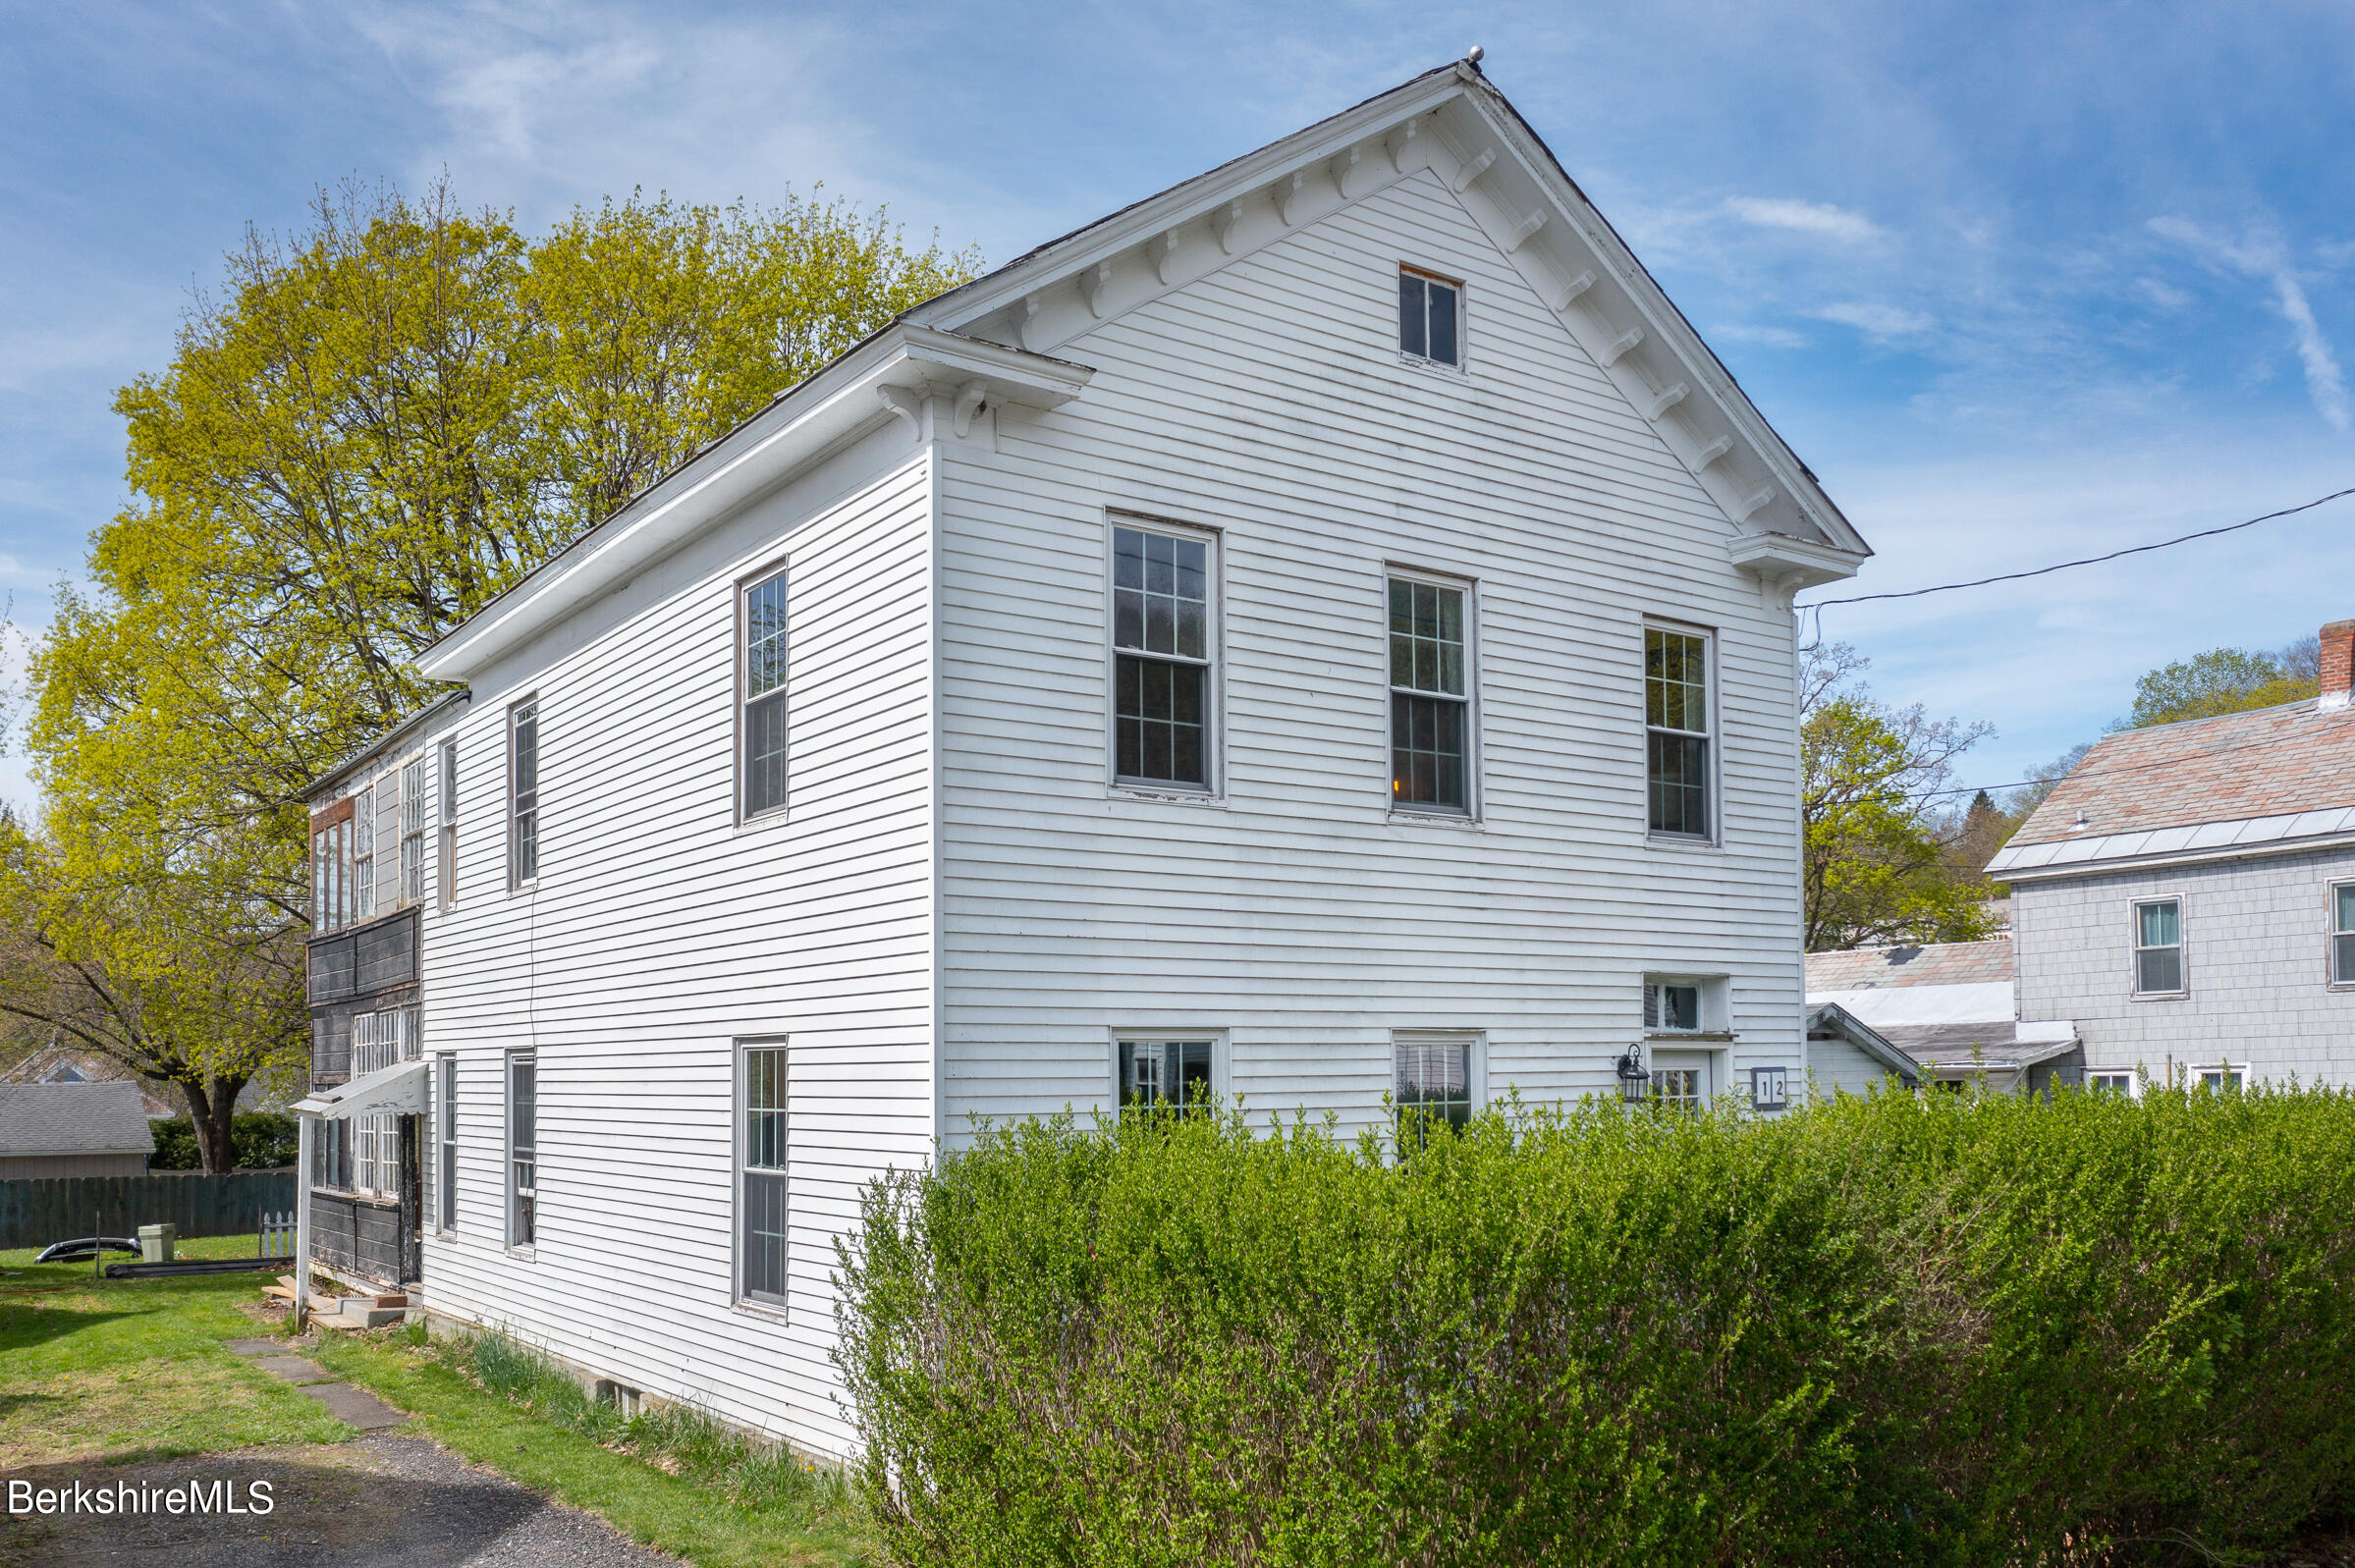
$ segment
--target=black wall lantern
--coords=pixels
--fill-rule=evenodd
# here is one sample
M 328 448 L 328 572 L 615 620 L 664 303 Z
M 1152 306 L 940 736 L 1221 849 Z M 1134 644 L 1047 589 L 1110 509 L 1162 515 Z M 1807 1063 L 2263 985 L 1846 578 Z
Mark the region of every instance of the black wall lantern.
M 1651 1086 L 1651 1075 L 1644 1065 L 1641 1056 L 1641 1045 L 1633 1043 L 1616 1062 L 1616 1073 L 1622 1102 L 1629 1105 L 1641 1105 L 1648 1097 Z

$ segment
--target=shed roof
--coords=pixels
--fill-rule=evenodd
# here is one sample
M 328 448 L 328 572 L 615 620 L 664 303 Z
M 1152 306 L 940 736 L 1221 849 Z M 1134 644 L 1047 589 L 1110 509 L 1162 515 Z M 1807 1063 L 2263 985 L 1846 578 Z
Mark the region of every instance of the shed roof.
M 1969 943 L 1919 945 L 1845 949 L 1808 953 L 1805 962 L 1806 986 L 1810 993 L 1914 986 L 2011 982 L 2014 976 L 2014 949 L 2008 938 Z
M 155 1145 L 138 1084 L 129 1082 L 82 1082 L 0 1086 L 0 1156 L 151 1154 Z

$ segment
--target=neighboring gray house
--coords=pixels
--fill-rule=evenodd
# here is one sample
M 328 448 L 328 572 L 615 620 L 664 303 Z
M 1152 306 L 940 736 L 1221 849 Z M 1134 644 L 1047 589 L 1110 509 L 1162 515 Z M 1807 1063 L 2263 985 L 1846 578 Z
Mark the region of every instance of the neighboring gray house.
M 2004 937 L 1973 943 L 1906 946 L 1811 953 L 1806 957 L 1811 1061 L 1817 1092 L 1861 1090 L 1889 1076 L 1891 1049 L 1920 1075 L 1897 1074 L 1909 1086 L 1924 1080 L 1956 1090 L 1981 1079 L 1993 1090 L 2038 1093 L 2077 1080 L 2084 1061 L 2074 1025 L 2067 1019 L 2025 1019 L 2015 984 L 2015 944 Z
M 2355 709 L 2348 704 L 2355 621 L 2322 627 L 2321 696 L 2265 710 L 2119 732 L 2098 743 L 1987 868 L 2012 886 L 2020 1006 L 2029 1014 L 2072 1017 L 2084 1040 L 2090 1081 L 2132 1093 L 2142 1079 L 2233 1086 L 2255 1080 L 2355 1083 Z
M 138 1084 L 117 1081 L 0 1086 L 0 1178 L 137 1175 L 144 1172 L 154 1145 L 142 1093 Z

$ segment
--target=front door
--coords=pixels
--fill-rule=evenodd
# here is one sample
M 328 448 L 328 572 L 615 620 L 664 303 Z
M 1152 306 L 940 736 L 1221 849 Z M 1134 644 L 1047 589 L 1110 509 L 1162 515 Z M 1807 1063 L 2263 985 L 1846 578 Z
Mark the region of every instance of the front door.
M 422 1281 L 421 1116 L 408 1113 L 398 1118 L 400 1159 L 399 1217 L 402 1257 L 401 1282 Z
M 1709 1105 L 1719 1087 L 1713 1081 L 1713 1053 L 1693 1051 L 1655 1051 L 1652 1054 L 1652 1096 L 1657 1103 L 1690 1112 L 1697 1112 Z

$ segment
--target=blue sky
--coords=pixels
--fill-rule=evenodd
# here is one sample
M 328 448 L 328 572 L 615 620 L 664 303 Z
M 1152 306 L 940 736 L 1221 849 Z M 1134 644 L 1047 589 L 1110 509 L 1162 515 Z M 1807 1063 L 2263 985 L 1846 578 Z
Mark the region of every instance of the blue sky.
M 714 201 L 824 185 L 998 260 L 1482 44 L 1488 67 L 1879 550 L 1854 592 L 1899 589 L 2044 564 L 2235 519 L 2354 484 L 2355 11 L 2342 5 L 1386 4 L 985 5 L 471 4 L 0 5 L 0 589 L 30 632 L 123 492 L 113 388 L 167 361 L 178 314 L 247 224 L 296 226 L 314 188 L 355 176 L 419 186 L 446 169 L 463 200 L 510 208 L 528 225 L 633 185 Z M 2273 646 L 2355 611 L 2355 502 L 2283 524 L 2036 583 L 1826 612 L 1826 630 L 1868 653 L 1878 695 L 1998 725 L 1959 782 L 2008 783 L 2123 712 L 2142 669 L 2222 643 Z M 0 757 L 0 797 L 27 798 L 22 756 Z

